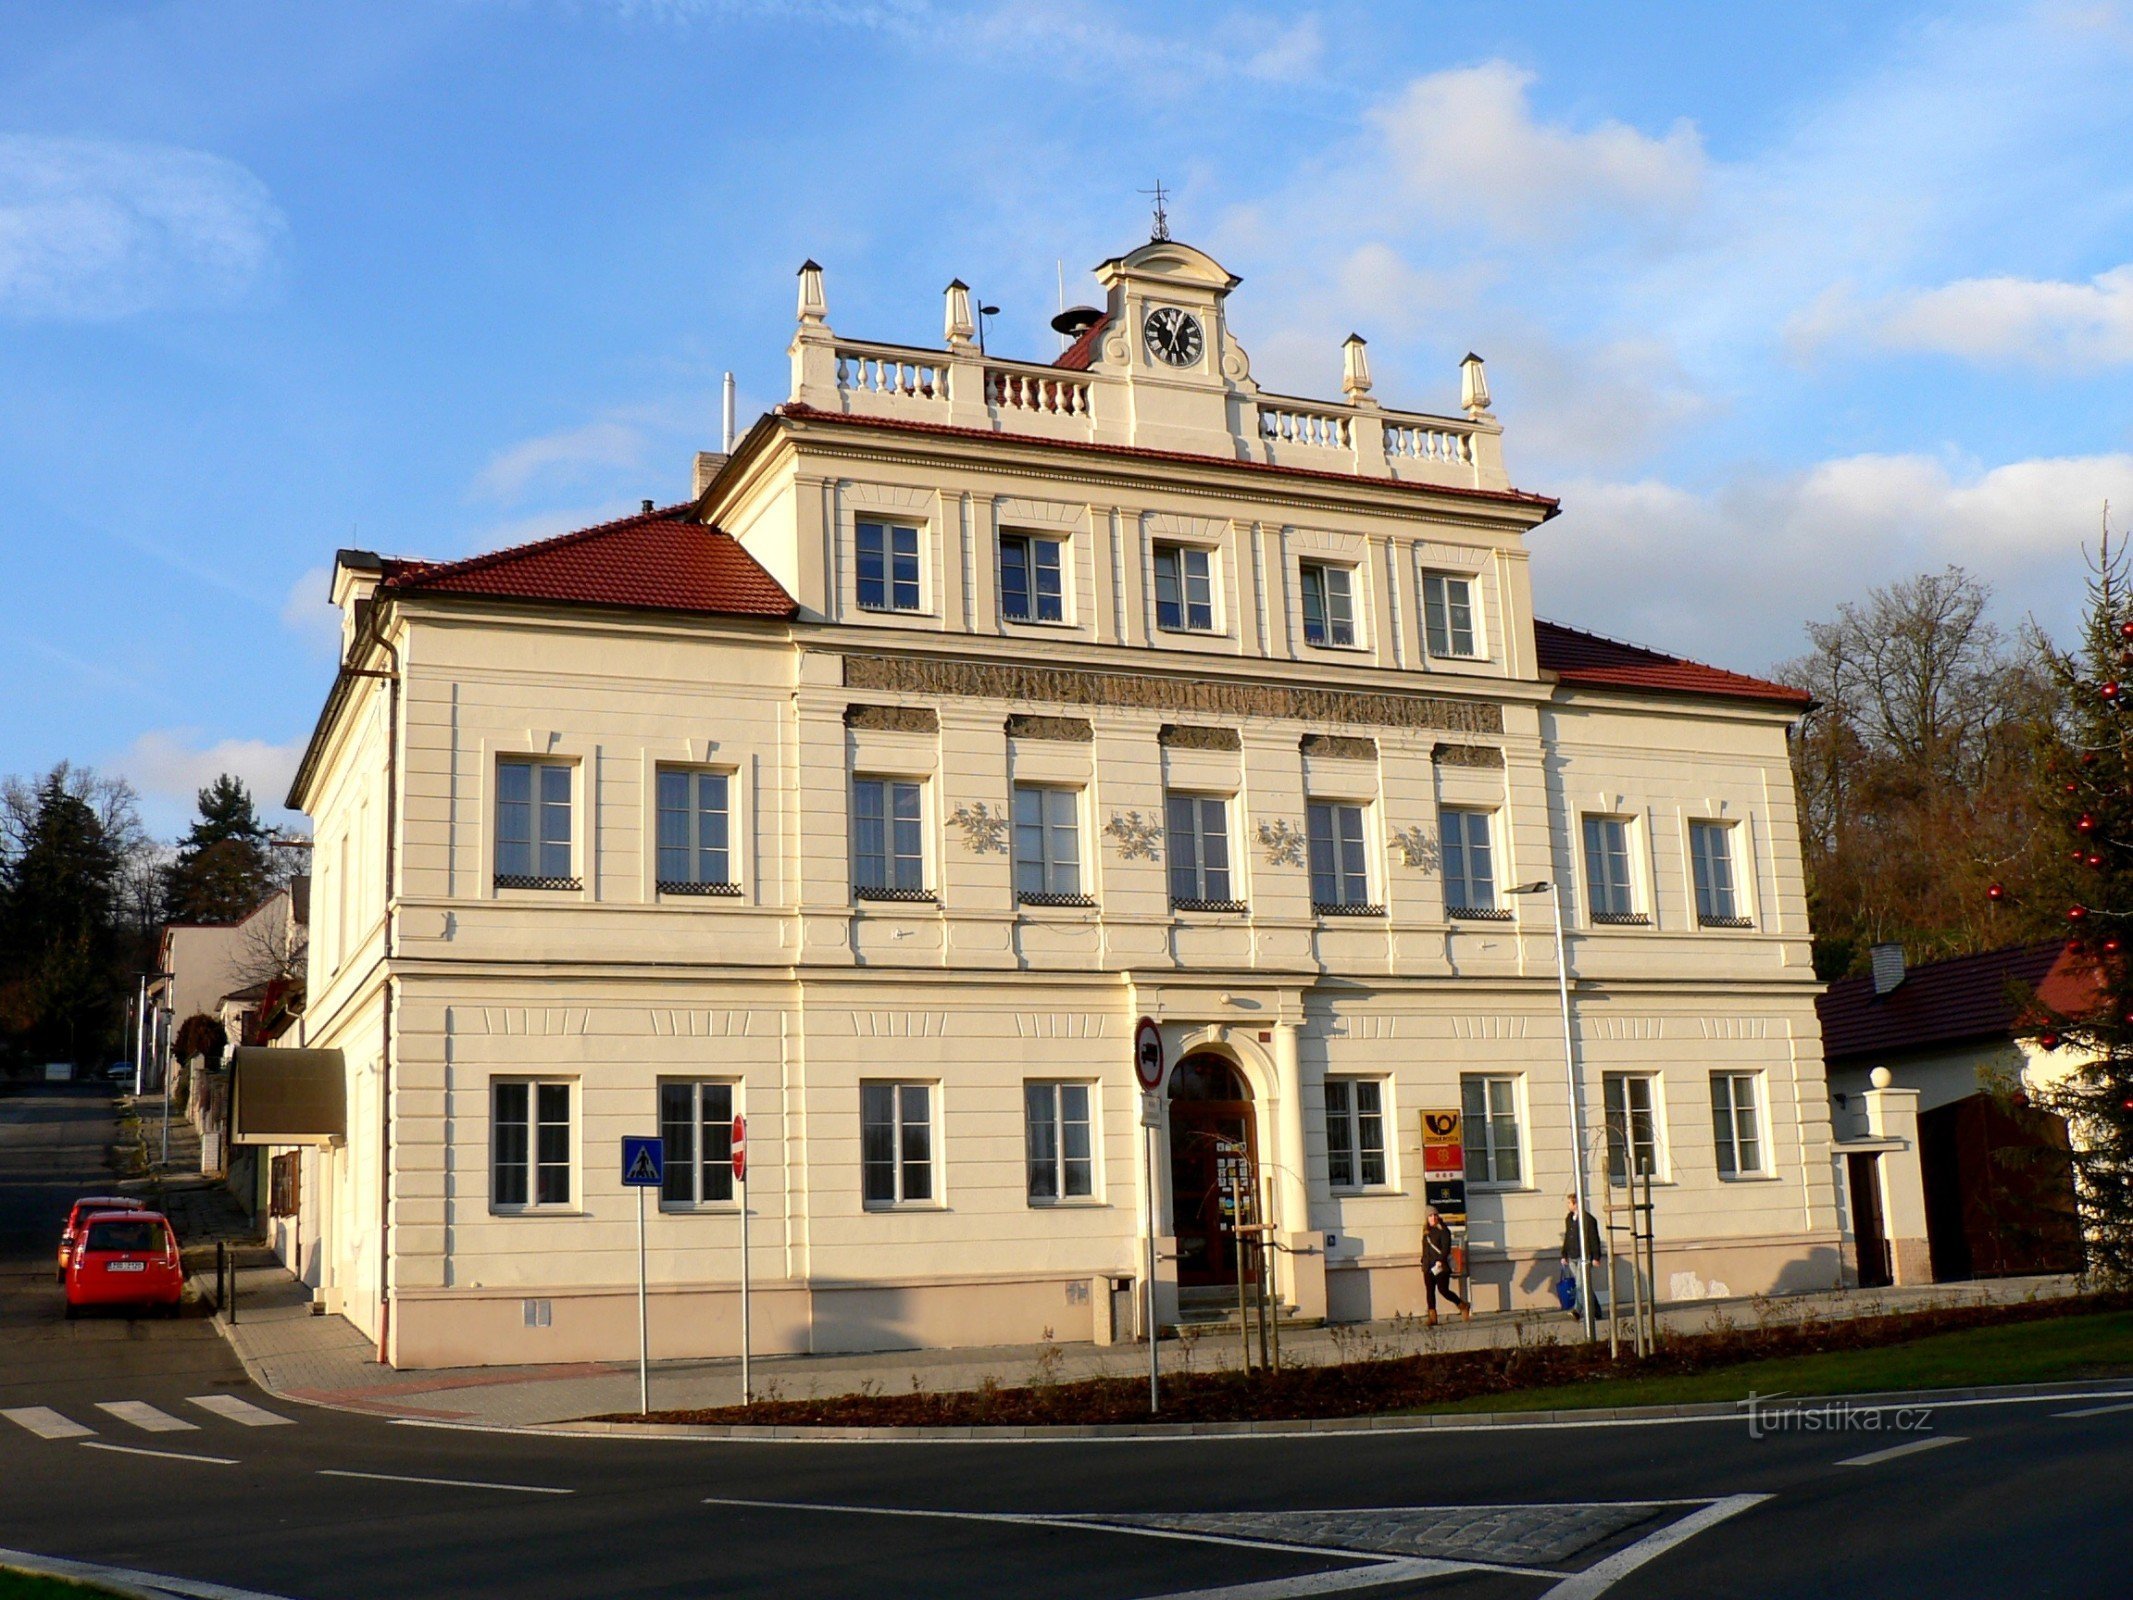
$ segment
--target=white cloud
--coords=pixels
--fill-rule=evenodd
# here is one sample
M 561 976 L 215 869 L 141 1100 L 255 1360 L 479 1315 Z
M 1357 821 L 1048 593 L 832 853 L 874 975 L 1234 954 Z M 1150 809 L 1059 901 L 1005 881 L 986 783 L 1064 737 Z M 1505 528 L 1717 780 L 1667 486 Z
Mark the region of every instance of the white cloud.
M 1247 76 L 1271 82 L 1300 82 L 1317 74 L 1324 56 L 1325 40 L 1319 17 L 1309 13 L 1288 26 L 1269 26 L 1263 43 L 1251 38 L 1255 30 L 1242 18 L 1231 27 L 1246 34 L 1248 41 L 1239 69 Z
M 1686 119 L 1656 138 L 1615 120 L 1581 131 L 1535 119 L 1527 96 L 1535 75 L 1501 60 L 1428 75 L 1370 113 L 1397 185 L 1408 197 L 1442 219 L 1479 221 L 1509 236 L 1526 239 L 1561 234 L 1568 223 L 1605 217 L 1670 220 L 1689 213 L 1702 195 L 1709 168 L 1699 133 Z
M 112 764 L 149 797 L 179 802 L 190 809 L 199 790 L 226 772 L 244 781 L 262 813 L 279 812 L 306 742 L 302 738 L 278 745 L 257 739 L 228 738 L 209 744 L 198 744 L 198 729 L 183 728 L 145 732 Z
M 1800 316 L 1789 331 L 1797 343 L 1812 346 L 1849 334 L 1889 349 L 1944 354 L 1979 362 L 2026 362 L 2052 370 L 2087 369 L 2133 362 L 2133 263 L 2101 273 L 2087 283 L 2029 279 L 2007 276 L 1968 278 L 1933 288 L 1899 293 L 1863 306 L 1842 290 L 1833 291 Z
M 156 309 L 228 303 L 253 289 L 267 273 L 286 225 L 264 186 L 245 168 L 211 154 L 165 145 L 13 134 L 0 136 L 0 313 L 25 318 L 105 320 Z
M 2004 618 L 2032 614 L 2054 631 L 2066 627 L 2083 603 L 2083 548 L 2094 545 L 2104 504 L 2133 505 L 2133 454 L 2028 459 L 1990 468 L 1926 454 L 1839 457 L 1788 475 L 1745 476 L 1703 493 L 1659 481 L 1571 483 L 1561 489 L 1565 513 L 1533 535 L 1536 603 L 1540 613 L 1752 671 L 1800 651 L 1802 624 L 1880 584 L 1955 562 L 1994 584 Z
M 635 428 L 610 419 L 530 439 L 498 452 L 477 475 L 477 486 L 489 497 L 506 502 L 521 498 L 534 484 L 575 484 L 602 469 L 640 466 L 647 446 L 643 434 Z
M 331 603 L 332 568 L 321 566 L 306 571 L 290 586 L 280 612 L 282 623 L 307 644 L 327 654 L 338 654 L 341 637 L 341 615 Z

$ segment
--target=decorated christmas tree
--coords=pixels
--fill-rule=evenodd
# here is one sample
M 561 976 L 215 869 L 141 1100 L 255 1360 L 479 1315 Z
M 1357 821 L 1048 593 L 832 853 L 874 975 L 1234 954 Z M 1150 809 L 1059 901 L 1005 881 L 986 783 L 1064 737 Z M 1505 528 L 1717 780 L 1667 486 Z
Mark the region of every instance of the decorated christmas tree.
M 2059 714 L 2041 735 L 2036 814 L 2057 849 L 2039 853 L 2051 865 L 2029 892 L 2059 906 L 2088 999 L 2079 1005 L 2029 1005 L 2027 1037 L 2080 1063 L 2064 1076 L 2031 1085 L 2036 1104 L 2067 1119 L 2091 1277 L 2122 1285 L 2133 1281 L 2133 579 L 2123 544 L 2115 548 L 2106 524 L 2089 583 L 2089 607 L 2078 639 L 2070 650 L 2039 640 L 2039 655 L 2059 691 Z M 1997 900 L 2007 892 L 1996 883 L 1989 892 Z

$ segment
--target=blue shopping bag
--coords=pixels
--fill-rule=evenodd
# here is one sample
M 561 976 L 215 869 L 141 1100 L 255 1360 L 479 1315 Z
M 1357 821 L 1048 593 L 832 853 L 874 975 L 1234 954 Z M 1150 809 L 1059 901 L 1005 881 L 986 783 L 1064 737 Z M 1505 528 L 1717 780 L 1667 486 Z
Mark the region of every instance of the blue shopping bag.
M 1566 1312 L 1574 1312 L 1577 1308 L 1577 1288 L 1575 1275 L 1566 1262 L 1561 1268 L 1555 1284 L 1555 1292 L 1561 1309 Z

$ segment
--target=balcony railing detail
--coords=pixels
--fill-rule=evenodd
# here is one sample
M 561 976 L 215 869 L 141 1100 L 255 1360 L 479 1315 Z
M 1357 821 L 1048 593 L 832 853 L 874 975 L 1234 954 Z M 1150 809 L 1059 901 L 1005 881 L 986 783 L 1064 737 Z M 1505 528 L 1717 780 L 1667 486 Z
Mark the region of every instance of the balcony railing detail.
M 1385 453 L 1389 461 L 1408 460 L 1453 466 L 1470 466 L 1473 460 L 1472 433 L 1439 425 L 1397 422 L 1388 418 L 1384 426 Z
M 1090 413 L 1090 382 L 1085 378 L 988 366 L 985 371 L 985 394 L 988 404 L 1002 411 L 1043 413 L 1060 416 L 1087 417 Z
M 836 352 L 836 381 L 840 391 L 928 399 L 946 399 L 949 395 L 949 370 L 946 361 L 931 362 L 840 345 Z
M 1343 450 L 1350 448 L 1352 439 L 1351 419 L 1343 413 L 1274 405 L 1262 399 L 1258 408 L 1260 436 L 1265 440 Z

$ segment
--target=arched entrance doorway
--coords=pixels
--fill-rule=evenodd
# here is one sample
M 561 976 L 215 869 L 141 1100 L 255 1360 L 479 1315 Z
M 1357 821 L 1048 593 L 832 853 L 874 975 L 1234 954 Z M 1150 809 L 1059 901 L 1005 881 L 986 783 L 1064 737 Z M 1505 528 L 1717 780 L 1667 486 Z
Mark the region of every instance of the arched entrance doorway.
M 1255 1119 L 1248 1088 L 1232 1062 L 1214 1053 L 1200 1052 L 1186 1056 L 1173 1071 L 1169 1085 L 1170 1168 L 1174 1234 L 1177 1240 L 1177 1281 L 1182 1289 L 1236 1283 L 1234 1219 L 1226 1209 L 1223 1158 L 1242 1151 L 1248 1173 L 1257 1173 Z

